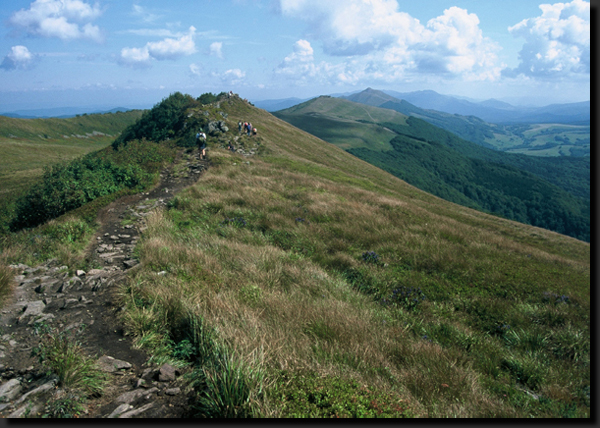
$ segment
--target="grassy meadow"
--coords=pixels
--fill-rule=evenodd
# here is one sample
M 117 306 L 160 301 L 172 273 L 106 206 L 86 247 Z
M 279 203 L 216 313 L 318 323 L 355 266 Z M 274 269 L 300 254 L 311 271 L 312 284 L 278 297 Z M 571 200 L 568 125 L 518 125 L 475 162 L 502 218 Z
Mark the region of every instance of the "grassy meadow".
M 258 130 L 258 136 L 239 138 L 239 145 L 257 138 L 260 148 L 256 156 L 246 157 L 219 148 L 215 139 L 208 137 L 210 167 L 193 186 L 178 194 L 165 210 L 149 215 L 147 228 L 135 251 L 141 262 L 119 291 L 120 304 L 126 307 L 122 320 L 138 346 L 151 352 L 153 363 L 169 362 L 186 369 L 186 379 L 195 392 L 194 408 L 198 416 L 256 417 L 489 417 L 590 417 L 590 244 L 565 236 L 479 212 L 427 194 L 323 141 L 235 98 L 210 109 L 210 115 L 227 112 L 228 139 L 237 136 L 237 121 L 250 121 Z M 15 262 L 25 255 L 25 247 L 4 247 L 4 263 Z M 76 254 L 90 236 L 86 232 L 69 247 Z
M 0 116 L 0 150 L 3 154 L 0 168 L 0 222 L 5 220 L 16 198 L 38 181 L 42 175 L 45 167 L 77 158 L 91 152 L 97 151 L 111 144 L 119 133 L 127 126 L 135 122 L 142 114 L 141 110 L 122 113 L 84 115 L 66 119 L 18 119 Z

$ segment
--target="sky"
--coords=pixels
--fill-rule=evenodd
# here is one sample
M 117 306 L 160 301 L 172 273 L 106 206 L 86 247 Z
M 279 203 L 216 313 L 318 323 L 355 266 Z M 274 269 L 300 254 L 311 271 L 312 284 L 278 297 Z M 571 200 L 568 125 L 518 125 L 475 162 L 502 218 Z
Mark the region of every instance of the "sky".
M 0 113 L 26 109 L 87 106 L 149 108 L 177 90 L 197 97 L 206 92 L 232 91 L 252 101 L 295 97 L 303 99 L 320 95 L 346 93 L 370 88 L 405 92 L 428 90 L 480 100 L 495 98 L 517 105 L 538 105 L 590 100 L 590 1 L 552 2 L 530 0 L 504 0 L 499 2 L 479 0 L 123 0 L 11 0 L 0 3 Z

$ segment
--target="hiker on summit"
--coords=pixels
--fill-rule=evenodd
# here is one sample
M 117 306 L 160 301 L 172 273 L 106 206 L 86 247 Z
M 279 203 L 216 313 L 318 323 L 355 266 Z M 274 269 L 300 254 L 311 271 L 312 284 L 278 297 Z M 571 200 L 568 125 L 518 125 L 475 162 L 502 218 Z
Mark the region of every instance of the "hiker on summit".
M 199 152 L 199 159 L 206 159 L 206 134 L 203 132 L 198 132 L 196 136 Z

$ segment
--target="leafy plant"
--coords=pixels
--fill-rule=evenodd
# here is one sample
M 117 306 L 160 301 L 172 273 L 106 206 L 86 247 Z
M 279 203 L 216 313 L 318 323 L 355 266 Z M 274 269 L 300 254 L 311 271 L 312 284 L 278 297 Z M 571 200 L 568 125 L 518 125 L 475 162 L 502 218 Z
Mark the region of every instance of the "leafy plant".
M 69 393 L 64 397 L 51 400 L 46 404 L 45 411 L 42 417 L 45 418 L 77 418 L 86 411 L 85 404 L 85 398 L 73 393 Z
M 381 263 L 378 255 L 374 251 L 370 251 L 368 252 L 364 252 L 362 255 L 362 259 L 364 262 L 373 264 L 377 265 Z
M 426 299 L 426 297 L 420 288 L 409 287 L 405 286 L 400 286 L 392 290 L 392 294 L 381 300 L 381 304 L 387 306 L 401 306 L 408 310 L 413 310 Z
M 37 356 L 40 364 L 50 372 L 58 376 L 60 384 L 66 388 L 78 389 L 89 395 L 97 395 L 101 394 L 107 381 L 107 377 L 97 366 L 94 361 L 84 356 L 83 351 L 77 341 L 72 337 L 65 333 L 53 334 L 47 334 L 43 336 L 38 347 L 33 349 L 32 353 Z
M 361 386 L 355 379 L 346 379 L 336 376 L 320 376 L 314 373 L 295 373 L 283 371 L 278 375 L 277 383 L 269 393 L 270 398 L 281 406 L 281 417 L 294 418 L 390 418 L 409 417 L 413 416 L 409 404 L 393 393 L 385 393 L 368 386 Z

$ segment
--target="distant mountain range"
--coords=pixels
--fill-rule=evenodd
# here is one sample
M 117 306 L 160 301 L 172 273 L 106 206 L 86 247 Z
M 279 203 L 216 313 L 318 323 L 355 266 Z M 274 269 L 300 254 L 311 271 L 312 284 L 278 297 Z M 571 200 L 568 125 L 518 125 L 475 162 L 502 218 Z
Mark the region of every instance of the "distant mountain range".
M 496 150 L 515 152 L 538 156 L 589 156 L 590 148 L 590 140 L 589 119 L 588 125 L 568 124 L 556 124 L 548 125 L 537 123 L 533 124 L 525 123 L 502 124 L 487 122 L 474 115 L 463 115 L 449 113 L 437 110 L 421 108 L 404 99 L 397 98 L 384 92 L 369 88 L 361 92 L 342 97 L 351 101 L 371 106 L 389 109 L 410 116 L 417 117 L 473 143 Z M 556 106 L 548 106 L 537 110 L 540 116 L 544 111 L 555 112 L 559 111 Z M 489 100 L 486 104 L 504 105 L 496 100 Z M 469 102 L 464 100 L 457 100 L 463 103 Z
M 493 99 L 480 102 L 473 102 L 447 95 L 443 95 L 431 90 L 402 93 L 389 90 L 382 90 L 386 93 L 396 98 L 404 100 L 420 108 L 467 116 L 475 116 L 487 122 L 496 123 L 565 123 L 590 124 L 590 101 L 564 104 L 555 104 L 542 107 L 517 107 L 501 101 Z
M 132 110 L 131 108 L 119 107 L 108 110 L 103 110 L 99 108 L 63 107 L 58 108 L 41 109 L 23 110 L 19 110 L 11 112 L 0 113 L 0 116 L 23 119 L 32 119 L 39 118 L 43 119 L 50 118 L 69 118 L 84 114 L 104 114 L 109 113 L 124 112 Z
M 351 99 L 364 92 L 375 92 L 384 93 L 398 100 L 403 100 L 421 109 L 432 110 L 454 115 L 474 116 L 486 122 L 497 124 L 504 123 L 552 123 L 575 124 L 590 124 L 590 101 L 574 103 L 556 104 L 541 107 L 517 106 L 495 99 L 490 99 L 483 101 L 478 101 L 455 96 L 443 95 L 431 90 L 426 90 L 403 93 L 390 90 L 383 90 L 379 91 L 369 88 L 365 91 L 361 91 L 344 94 L 330 94 L 335 97 Z M 292 107 L 312 99 L 288 98 L 284 99 L 276 99 L 253 101 L 254 105 L 267 111 L 272 112 Z

